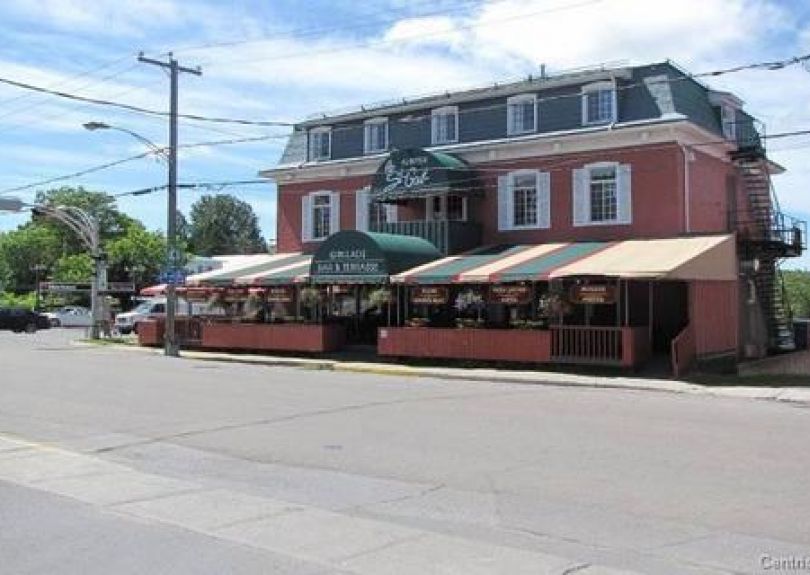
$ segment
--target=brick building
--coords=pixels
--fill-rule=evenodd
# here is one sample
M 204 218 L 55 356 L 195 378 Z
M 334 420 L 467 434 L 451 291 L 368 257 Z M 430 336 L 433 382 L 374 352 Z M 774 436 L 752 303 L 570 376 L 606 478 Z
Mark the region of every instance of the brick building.
M 733 94 L 711 90 L 668 62 L 634 67 L 599 68 L 374 106 L 308 120 L 296 126 L 278 165 L 261 173 L 278 184 L 277 253 L 265 267 L 232 277 L 233 284 L 279 290 L 277 319 L 290 325 L 301 320 L 303 302 L 337 347 L 346 340 L 376 345 L 380 355 L 638 366 L 654 355 L 667 356 L 678 373 L 697 360 L 748 358 L 793 348 L 777 265 L 782 258 L 800 255 L 806 241 L 805 224 L 779 212 L 770 177 L 783 170 L 766 157 L 761 127 Z M 249 345 L 262 348 L 260 337 Z

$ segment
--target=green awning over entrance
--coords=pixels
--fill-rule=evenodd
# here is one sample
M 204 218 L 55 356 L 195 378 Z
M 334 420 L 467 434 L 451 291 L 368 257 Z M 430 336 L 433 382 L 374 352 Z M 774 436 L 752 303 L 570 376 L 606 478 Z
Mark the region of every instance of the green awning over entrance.
M 395 202 L 443 193 L 467 194 L 478 188 L 473 170 L 462 160 L 452 155 L 440 152 L 431 152 L 416 148 L 394 150 L 376 172 L 371 185 L 371 200 L 379 202 Z
M 433 244 L 421 238 L 410 236 L 345 230 L 336 233 L 326 239 L 313 256 L 310 271 L 310 280 L 314 283 L 387 283 L 389 276 L 440 258 L 441 254 Z

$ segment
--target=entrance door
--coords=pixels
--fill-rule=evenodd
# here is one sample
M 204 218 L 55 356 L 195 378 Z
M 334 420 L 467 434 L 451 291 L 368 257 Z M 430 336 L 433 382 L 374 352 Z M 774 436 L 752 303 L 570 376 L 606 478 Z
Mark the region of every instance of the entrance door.
M 660 282 L 653 282 L 653 352 L 670 354 L 671 342 L 682 330 L 688 323 L 688 286 L 685 282 L 677 281 L 664 281 Z

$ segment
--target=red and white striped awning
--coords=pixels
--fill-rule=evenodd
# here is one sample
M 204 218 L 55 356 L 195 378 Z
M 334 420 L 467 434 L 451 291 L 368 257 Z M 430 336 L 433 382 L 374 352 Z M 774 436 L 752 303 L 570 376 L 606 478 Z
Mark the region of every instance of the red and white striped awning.
M 599 276 L 632 279 L 735 280 L 737 276 L 736 245 L 733 235 L 713 235 L 659 239 L 594 242 L 556 243 L 534 245 L 490 246 L 459 255 L 451 256 L 411 269 L 391 277 L 391 282 L 415 284 L 498 283 L 525 281 L 545 281 L 556 278 L 580 276 Z

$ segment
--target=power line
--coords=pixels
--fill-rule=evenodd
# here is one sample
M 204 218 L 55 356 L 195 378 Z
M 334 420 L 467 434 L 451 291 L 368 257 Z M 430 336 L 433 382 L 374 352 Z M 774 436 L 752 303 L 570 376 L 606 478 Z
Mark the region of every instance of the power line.
M 162 153 L 167 147 L 163 147 L 156 150 L 151 150 L 129 157 L 84 169 L 76 172 L 21 186 L 0 190 L 0 195 L 23 191 L 67 180 L 73 179 L 111 168 L 125 163 Z M 286 133 L 285 135 L 272 135 L 203 142 L 182 145 L 178 145 L 178 149 L 185 149 L 212 146 L 237 144 L 283 138 L 287 137 Z
M 759 70 L 774 71 L 803 62 L 810 62 L 810 53 L 805 55 L 786 58 L 782 60 L 750 63 L 722 69 L 694 74 L 684 73 L 673 77 L 657 78 L 648 81 L 642 80 L 615 86 L 616 93 L 627 91 L 648 85 L 656 86 L 687 81 L 696 81 L 700 78 L 715 77 L 750 70 Z M 418 97 L 411 100 L 403 98 L 401 102 L 393 102 L 376 106 L 365 107 L 361 106 L 359 110 L 334 114 L 324 114 L 324 124 L 328 125 L 330 120 L 336 120 L 345 115 L 384 113 L 386 109 L 406 105 L 418 105 L 427 100 L 444 98 L 448 104 L 454 93 L 438 94 Z M 503 102 L 479 106 L 472 106 L 457 110 L 459 116 L 478 112 L 504 109 L 509 105 Z M 541 83 L 556 77 L 541 77 L 530 75 L 522 80 L 516 79 L 492 84 L 491 88 L 506 88 L 511 84 L 526 83 Z M 582 92 L 537 96 L 537 104 L 573 98 L 582 98 Z M 408 115 L 399 121 L 411 122 L 431 118 L 431 106 L 425 105 L 426 111 Z M 345 129 L 356 129 L 356 126 L 338 126 L 332 128 L 333 131 Z M 309 120 L 302 123 L 314 123 L 318 120 Z M 611 72 L 609 69 L 593 71 Z M 459 90 L 457 94 L 466 92 L 468 90 Z M 474 90 L 484 90 L 487 88 L 479 88 Z M 542 85 L 536 88 L 542 90 Z M 482 98 L 487 96 L 482 94 Z
M 111 162 L 47 180 L 7 189 L 0 190 L 0 195 L 26 190 L 50 184 L 83 176 L 156 154 L 160 152 L 151 150 L 134 156 Z M 288 134 L 272 135 L 193 143 L 178 146 L 178 149 L 183 149 L 210 146 L 225 145 L 262 141 L 275 139 L 288 138 Z M 764 139 L 780 139 L 810 135 L 810 129 L 803 129 L 760 136 Z M 691 147 L 696 147 L 729 143 L 725 138 L 690 144 Z M 163 188 L 158 187 L 150 190 L 155 191 Z M 249 180 L 257 183 L 264 180 Z M 133 195 L 130 191 L 122 195 Z M 204 186 L 205 182 L 197 185 Z M 166 148 L 160 148 L 161 151 Z
M 456 184 L 473 183 L 481 183 L 477 175 L 497 174 L 505 174 L 525 167 L 526 159 L 517 159 L 512 161 L 498 161 L 499 167 L 491 167 L 476 165 L 469 168 L 475 174 L 469 178 L 455 180 Z M 268 179 L 246 179 L 244 180 L 200 182 L 178 184 L 178 188 L 187 189 L 213 189 L 237 186 L 270 184 Z M 582 165 L 584 160 L 582 156 L 603 156 L 608 152 L 604 149 L 581 153 L 578 157 L 552 160 L 542 159 L 541 170 L 550 172 L 562 170 L 568 167 Z M 168 186 L 164 184 L 148 188 L 118 193 L 114 197 L 135 196 L 141 196 L 164 190 Z M 768 138 L 777 139 L 810 135 L 810 129 L 771 134 Z M 725 139 L 719 139 L 694 143 L 687 146 L 693 148 L 728 143 Z M 670 148 L 676 145 L 670 141 L 653 144 L 647 144 L 643 146 L 643 150 Z M 611 156 L 619 156 L 635 153 L 637 150 L 617 149 L 608 151 Z M 460 191 L 473 191 L 481 187 L 466 187 L 462 186 L 453 188 Z M 447 170 L 441 166 L 426 168 L 428 172 Z M 652 170 L 647 165 L 635 171 L 650 172 L 656 171 L 660 168 Z M 352 195 L 354 191 L 340 191 L 341 194 Z
M 169 112 L 160 111 L 124 103 L 88 97 L 57 90 L 45 88 L 27 83 L 0 77 L 0 83 L 23 89 L 29 90 L 79 102 L 106 106 L 142 114 L 165 117 L 169 116 Z M 291 122 L 277 121 L 261 121 L 219 117 L 211 117 L 193 114 L 178 114 L 178 117 L 188 120 L 216 123 L 222 123 L 271 127 L 289 127 L 295 125 Z

